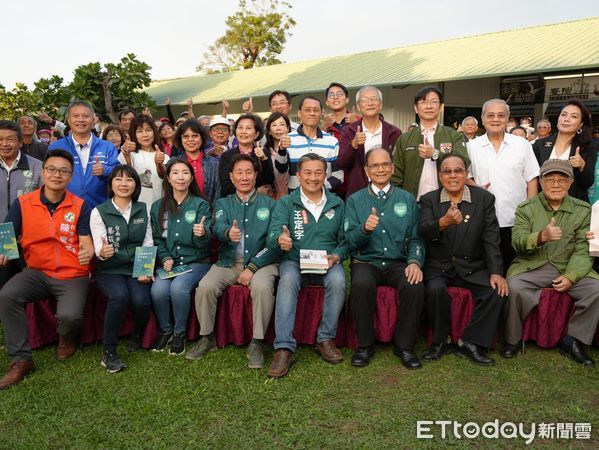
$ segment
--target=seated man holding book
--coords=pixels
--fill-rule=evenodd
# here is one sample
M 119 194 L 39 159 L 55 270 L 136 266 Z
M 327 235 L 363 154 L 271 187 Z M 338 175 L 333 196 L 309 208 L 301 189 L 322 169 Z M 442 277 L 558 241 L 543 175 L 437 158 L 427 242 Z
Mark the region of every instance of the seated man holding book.
M 394 352 L 408 369 L 421 368 L 420 362 L 413 350 L 424 304 L 425 295 L 421 268 L 425 258 L 425 243 L 417 236 L 418 208 L 413 195 L 390 184 L 393 167 L 391 152 L 379 146 L 368 151 L 365 156 L 365 171 L 370 183 L 367 187 L 356 192 L 347 201 L 345 225 L 345 231 L 352 259 L 350 301 L 359 347 L 352 357 L 351 363 L 355 366 L 366 366 L 374 353 L 374 334 L 373 315 L 376 311 L 377 285 L 388 285 L 398 289 L 400 298 L 398 314 L 394 335 Z
M 273 249 L 280 248 L 284 253 L 279 269 L 280 279 L 276 296 L 274 358 L 268 372 L 269 377 L 281 377 L 287 374 L 295 356 L 296 344 L 293 333 L 298 294 L 303 283 L 306 279 L 302 277 L 302 272 L 321 272 L 325 293 L 322 317 L 318 330 L 316 348 L 326 362 L 333 363 L 341 362 L 343 358 L 334 341 L 337 331 L 338 318 L 345 300 L 345 275 L 343 267 L 340 263 L 349 255 L 343 228 L 345 203 L 339 198 L 323 188 L 327 173 L 327 161 L 322 157 L 312 152 L 300 157 L 297 164 L 300 188 L 279 200 L 274 209 L 268 237 L 268 246 Z
M 186 359 L 195 360 L 202 358 L 207 352 L 216 348 L 216 342 L 213 334 L 218 298 L 227 287 L 237 283 L 249 287 L 252 299 L 253 325 L 253 338 L 247 350 L 248 364 L 249 368 L 262 368 L 264 364 L 262 344 L 272 313 L 274 302 L 274 284 L 278 271 L 277 263 L 279 254 L 278 249 L 265 249 L 272 211 L 276 202 L 271 198 L 257 192 L 255 188 L 259 168 L 250 155 L 238 154 L 231 159 L 230 178 L 237 192 L 217 200 L 215 207 L 214 233 L 220 241 L 219 258 L 200 282 L 196 291 L 195 302 L 201 337 L 195 347 L 186 354 Z
M 508 302 L 505 332 L 506 343 L 501 352 L 502 357 L 510 358 L 517 355 L 522 334 L 522 324 L 532 309 L 538 305 L 542 289 L 551 287 L 559 292 L 566 292 L 575 300 L 575 310 L 569 321 L 567 333 L 561 344 L 561 353 L 583 366 L 594 366 L 594 360 L 584 351 L 584 344 L 591 345 L 599 320 L 599 276 L 592 268 L 593 264 L 585 234 L 590 228 L 591 207 L 588 203 L 569 196 L 568 192 L 574 180 L 573 169 L 569 161 L 553 159 L 545 161 L 540 170 L 542 192 L 517 206 L 515 222 L 512 232 L 512 243 L 517 255 L 507 274 L 510 292 Z
M 0 320 L 3 326 L 7 352 L 12 359 L 10 370 L 0 381 L 0 390 L 21 382 L 26 375 L 34 370 L 31 348 L 28 342 L 28 329 L 26 313 L 26 303 L 54 297 L 57 302 L 56 316 L 58 320 L 59 342 L 56 355 L 60 361 L 68 359 L 76 352 L 76 337 L 79 331 L 89 285 L 89 263 L 93 255 L 93 245 L 89 225 L 90 208 L 85 201 L 66 190 L 73 173 L 73 157 L 66 150 L 53 150 L 48 152 L 42 166 L 43 187 L 19 197 L 13 203 L 5 221 L 13 223 L 15 236 L 19 239 L 27 267 L 8 281 L 0 291 Z M 0 265 L 6 264 L 8 258 L 0 254 Z

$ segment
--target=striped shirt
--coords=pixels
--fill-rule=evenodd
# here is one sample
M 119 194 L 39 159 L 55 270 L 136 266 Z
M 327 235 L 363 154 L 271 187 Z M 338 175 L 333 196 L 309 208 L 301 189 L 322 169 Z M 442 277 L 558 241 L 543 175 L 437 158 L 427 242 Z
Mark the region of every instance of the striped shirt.
M 337 166 L 337 160 L 339 149 L 338 140 L 331 134 L 324 132 L 318 127 L 316 139 L 312 139 L 304 134 L 302 125 L 300 125 L 296 132 L 288 133 L 292 143 L 287 149 L 289 157 L 289 181 L 288 185 L 290 190 L 298 189 L 299 185 L 296 173 L 298 160 L 304 155 L 308 153 L 315 153 L 323 157 L 327 162 L 327 178 L 325 183 L 325 187 L 335 192 L 343 181 L 343 170 Z

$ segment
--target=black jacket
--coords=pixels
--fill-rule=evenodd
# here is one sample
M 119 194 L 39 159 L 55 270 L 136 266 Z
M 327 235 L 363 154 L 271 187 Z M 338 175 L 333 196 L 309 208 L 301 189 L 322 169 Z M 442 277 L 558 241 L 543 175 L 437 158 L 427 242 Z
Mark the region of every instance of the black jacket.
M 576 152 L 577 147 L 580 147 L 580 156 L 585 160 L 585 166 L 582 172 L 576 168 L 573 169 L 574 175 L 574 182 L 569 191 L 569 195 L 575 198 L 588 202 L 589 200 L 588 193 L 588 189 L 593 185 L 595 168 L 597 157 L 597 152 L 599 149 L 599 142 L 592 140 L 584 144 L 580 143 L 578 134 L 576 135 L 571 144 L 569 156 L 574 156 Z M 555 141 L 557 138 L 557 132 L 548 137 L 542 139 L 538 139 L 533 145 L 533 150 L 540 166 L 550 157 Z
M 423 270 L 425 280 L 434 278 L 444 273 L 452 277 L 456 275 L 473 284 L 488 286 L 490 274 L 503 274 L 502 257 L 499 244 L 500 240 L 499 225 L 496 216 L 494 195 L 481 188 L 470 186 L 471 202 L 462 201 L 458 206 L 462 214 L 463 220 L 460 224 L 450 226 L 441 232 L 439 228 L 439 219 L 445 215 L 450 206 L 450 202 L 440 203 L 441 188 L 420 197 L 420 218 L 418 226 L 418 235 L 426 241 L 426 258 Z

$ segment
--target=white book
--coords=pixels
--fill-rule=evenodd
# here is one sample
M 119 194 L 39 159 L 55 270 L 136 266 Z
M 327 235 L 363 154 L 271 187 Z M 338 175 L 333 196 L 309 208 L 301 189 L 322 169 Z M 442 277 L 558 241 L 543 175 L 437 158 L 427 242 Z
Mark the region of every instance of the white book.
M 328 270 L 328 265 L 327 254 L 325 250 L 320 250 L 300 249 L 300 269 L 301 273 L 306 273 L 325 274 Z

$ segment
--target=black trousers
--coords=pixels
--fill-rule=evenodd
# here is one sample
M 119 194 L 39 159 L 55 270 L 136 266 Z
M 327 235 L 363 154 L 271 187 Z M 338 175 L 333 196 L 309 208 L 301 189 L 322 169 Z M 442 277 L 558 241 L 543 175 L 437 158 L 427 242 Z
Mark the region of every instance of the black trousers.
M 351 268 L 351 281 L 350 302 L 357 336 L 360 348 L 373 345 L 375 341 L 375 336 L 373 320 L 373 315 L 376 311 L 376 288 L 381 285 L 395 287 L 399 292 L 400 299 L 396 324 L 394 334 L 394 343 L 397 347 L 410 350 L 414 348 L 417 332 L 424 306 L 425 294 L 423 283 L 412 285 L 408 283 L 405 274 L 406 263 L 399 263 L 384 269 L 380 269 L 368 263 L 352 263 Z
M 447 289 L 449 285 L 469 289 L 473 294 L 476 305 L 471 319 L 463 334 L 462 339 L 470 343 L 489 348 L 493 346 L 493 341 L 502 312 L 504 300 L 489 286 L 484 286 L 471 283 L 456 275 L 444 274 L 426 281 L 426 304 L 428 320 L 433 327 L 434 334 L 433 342 L 437 344 L 445 341 L 450 334 L 451 314 L 451 298 Z

